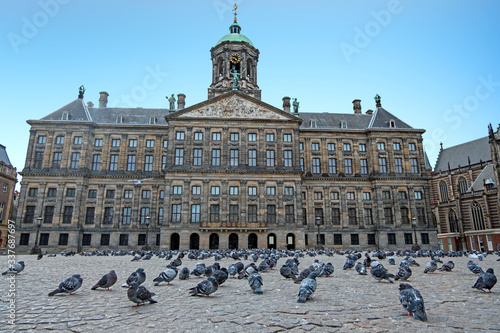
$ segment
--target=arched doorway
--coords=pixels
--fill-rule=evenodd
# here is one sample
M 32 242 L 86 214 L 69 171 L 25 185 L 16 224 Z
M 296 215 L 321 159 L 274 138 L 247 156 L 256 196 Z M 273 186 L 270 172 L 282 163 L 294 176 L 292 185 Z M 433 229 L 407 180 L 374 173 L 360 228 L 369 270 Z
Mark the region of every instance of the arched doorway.
M 275 249 L 277 248 L 276 241 L 276 235 L 272 233 L 268 235 L 267 240 L 267 248 L 271 249 Z
M 193 250 L 199 250 L 199 242 L 200 238 L 198 234 L 196 233 L 192 233 L 190 237 L 190 249 Z
M 292 250 L 295 249 L 295 235 L 292 233 L 288 233 L 286 237 L 286 245 L 288 250 Z
M 229 249 L 238 249 L 238 235 L 235 233 L 233 233 L 229 235 Z
M 253 249 L 258 248 L 258 238 L 256 234 L 254 233 L 250 233 L 248 237 L 248 247 L 249 249 Z
M 170 244 L 170 250 L 179 250 L 180 244 L 180 237 L 178 233 L 174 233 L 171 235 Z
M 219 235 L 215 233 L 212 233 L 209 238 L 209 249 L 219 249 Z

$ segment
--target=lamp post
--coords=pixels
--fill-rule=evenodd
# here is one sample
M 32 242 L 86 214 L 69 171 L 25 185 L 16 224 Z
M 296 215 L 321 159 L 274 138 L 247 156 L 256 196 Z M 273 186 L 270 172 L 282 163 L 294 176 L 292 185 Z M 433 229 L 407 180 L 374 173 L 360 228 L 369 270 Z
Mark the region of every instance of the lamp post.
M 416 219 L 414 216 L 412 219 L 412 226 L 414 234 L 415 242 L 416 243 L 412 245 L 412 250 L 416 251 L 420 250 L 420 244 L 419 246 L 416 232 L 416 226 L 417 224 Z
M 148 251 L 152 249 L 149 246 L 148 239 L 149 233 L 149 229 L 150 217 L 148 214 L 145 218 L 146 230 L 146 235 L 145 244 L 142 248 L 142 250 L 145 250 Z
M 36 220 L 36 233 L 35 244 L 31 250 L 30 254 L 39 254 L 41 253 L 41 249 L 38 244 L 38 240 L 40 227 L 42 222 L 42 218 L 40 215 Z
M 317 249 L 321 249 L 320 240 L 320 232 L 321 218 L 320 216 L 316 216 L 316 219 L 315 219 L 318 230 L 317 235 Z

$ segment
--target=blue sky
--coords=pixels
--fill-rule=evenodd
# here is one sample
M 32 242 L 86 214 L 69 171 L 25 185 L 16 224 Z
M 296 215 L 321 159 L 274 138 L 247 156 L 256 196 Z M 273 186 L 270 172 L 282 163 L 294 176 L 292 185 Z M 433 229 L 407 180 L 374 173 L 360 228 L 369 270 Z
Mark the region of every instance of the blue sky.
M 434 166 L 441 141 L 445 148 L 488 135 L 486 126 L 491 122 L 495 129 L 500 122 L 498 107 L 500 103 L 500 19 L 500 2 L 492 0 L 476 1 L 376 1 L 216 0 L 180 1 L 85 0 L 42 0 L 36 1 L 2 0 L 0 15 L 0 100 L 1 120 L 0 143 L 5 145 L 11 161 L 20 171 L 24 166 L 29 133 L 28 119 L 39 119 L 76 99 L 80 84 L 86 87 L 85 100 L 98 104 L 99 91 L 110 93 L 108 106 L 168 108 L 167 95 L 185 93 L 187 106 L 206 100 L 211 78 L 210 48 L 227 32 L 233 18 L 231 10 L 235 1 L 238 5 L 238 20 L 242 31 L 260 51 L 258 81 L 263 101 L 281 108 L 283 95 L 299 99 L 302 112 L 324 112 L 351 113 L 353 99 L 361 99 L 362 111 L 375 108 L 374 95 L 380 94 L 384 108 L 415 128 L 425 129 L 424 146 Z

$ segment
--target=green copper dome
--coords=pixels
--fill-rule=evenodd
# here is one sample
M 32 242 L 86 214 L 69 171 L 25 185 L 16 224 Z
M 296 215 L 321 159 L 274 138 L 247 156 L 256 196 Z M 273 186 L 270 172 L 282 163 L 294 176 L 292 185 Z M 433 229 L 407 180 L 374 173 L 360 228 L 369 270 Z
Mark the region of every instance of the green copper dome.
M 216 45 L 217 45 L 225 41 L 232 41 L 236 42 L 243 41 L 248 43 L 253 46 L 252 42 L 245 36 L 241 34 L 240 35 L 241 28 L 236 21 L 229 27 L 230 33 L 231 34 L 228 34 L 219 39 L 219 40 Z

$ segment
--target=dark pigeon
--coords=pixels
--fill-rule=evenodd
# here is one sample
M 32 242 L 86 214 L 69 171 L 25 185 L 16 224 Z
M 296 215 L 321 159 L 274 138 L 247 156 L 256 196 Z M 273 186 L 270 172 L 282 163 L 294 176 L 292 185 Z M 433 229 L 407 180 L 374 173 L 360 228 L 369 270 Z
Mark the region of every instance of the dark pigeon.
M 409 277 L 412 275 L 412 271 L 410 267 L 409 266 L 401 265 L 398 272 L 395 276 L 395 280 L 397 280 L 408 281 Z
M 289 266 L 285 265 L 283 265 L 280 269 L 280 273 L 283 277 L 288 278 L 295 279 L 296 277 L 295 273 L 294 275 L 292 271 L 292 270 Z
M 128 295 L 129 300 L 135 303 L 134 307 L 147 302 L 152 303 L 157 303 L 157 301 L 151 298 L 156 294 L 151 292 L 144 287 L 139 285 L 135 282 L 131 282 L 131 283 L 127 292 L 127 297 Z
M 391 256 L 387 258 L 389 264 L 391 265 L 395 265 L 395 258 Z
M 179 279 L 181 280 L 185 280 L 189 278 L 190 274 L 189 268 L 187 267 L 183 267 L 179 272 Z
M 37 260 L 41 260 L 43 257 L 43 253 L 39 253 L 37 257 Z
M 453 262 L 454 261 L 448 261 L 448 262 L 444 264 L 439 268 L 438 269 L 438 270 L 443 271 L 452 271 L 452 270 L 455 266 Z
M 427 318 L 424 305 L 424 301 L 419 291 L 413 288 L 410 284 L 406 283 L 401 283 L 399 289 L 399 298 L 402 305 L 405 310 L 408 311 L 408 315 L 412 315 L 415 319 L 423 321 L 427 321 Z
M 359 275 L 367 275 L 367 270 L 364 264 L 360 262 L 358 262 L 355 267 L 355 269 Z
M 145 273 L 143 268 L 138 268 L 135 272 L 131 273 L 131 275 L 127 278 L 126 283 L 121 286 L 127 288 L 128 288 L 132 282 L 136 282 L 139 286 L 140 285 L 146 280 L 146 273 Z
M 211 294 L 218 290 L 219 285 L 217 281 L 214 277 L 211 276 L 206 279 L 202 281 L 196 286 L 192 288 L 190 288 L 190 296 L 205 296 L 210 297 L 210 293 Z
M 19 261 L 19 262 L 13 265 L 6 271 L 2 273 L 2 275 L 13 274 L 17 275 L 18 274 L 25 269 L 25 265 L 24 261 Z
M 236 265 L 235 264 L 231 264 L 233 265 L 230 265 L 228 269 L 228 273 L 230 277 L 234 278 L 237 273 L 238 273 L 238 269 Z
M 467 265 L 468 269 L 473 273 L 475 274 L 479 274 L 484 272 L 480 266 L 471 260 L 467 263 Z
M 355 261 L 350 258 L 347 258 L 343 267 L 343 270 L 350 269 L 352 269 L 355 265 Z
M 388 273 L 387 269 L 384 268 L 382 264 L 381 264 L 377 261 L 372 261 L 371 265 L 371 269 L 370 271 L 372 276 L 379 282 L 384 279 L 391 283 L 393 283 L 393 281 L 389 278 L 394 278 L 393 274 Z
M 295 283 L 300 283 L 309 276 L 309 275 L 312 271 L 311 272 L 310 268 L 307 268 L 300 272 L 300 273 L 294 280 Z
M 488 268 L 486 272 L 481 273 L 474 285 L 471 287 L 480 290 L 484 292 L 484 289 L 488 289 L 491 294 L 491 290 L 496 283 L 497 283 L 497 279 L 492 268 Z
M 334 266 L 330 263 L 326 263 L 321 269 L 320 272 L 318 276 L 321 277 L 326 276 L 324 277 L 329 277 L 333 274 L 334 270 Z
M 426 264 L 424 271 L 424 273 L 434 273 L 437 269 L 438 267 L 436 261 L 432 260 Z
M 117 276 L 115 271 L 111 270 L 110 272 L 102 276 L 102 277 L 91 289 L 91 290 L 95 290 L 98 288 L 105 288 L 110 291 L 110 287 L 114 285 L 115 284 L 117 280 Z
M 258 294 L 262 294 L 263 292 L 261 288 L 261 287 L 263 284 L 263 280 L 261 274 L 260 274 L 257 272 L 253 272 L 248 278 L 248 282 L 250 286 L 254 293 Z
M 182 260 L 179 258 L 177 258 L 173 260 L 167 265 L 167 268 L 171 268 L 178 267 L 182 265 Z
M 76 274 L 71 277 L 67 279 L 60 283 L 58 288 L 48 294 L 48 296 L 54 296 L 55 294 L 62 293 L 68 293 L 72 296 L 74 292 L 81 287 L 83 281 L 80 275 L 81 274 Z
M 224 267 L 221 268 L 213 272 L 212 277 L 214 277 L 217 281 L 220 287 L 229 277 L 228 270 Z
M 317 285 L 316 278 L 318 274 L 317 272 L 313 271 L 309 274 L 309 276 L 303 280 L 302 281 L 299 288 L 298 298 L 297 302 L 300 303 L 305 303 L 307 299 L 311 299 L 313 295 L 316 290 Z
M 364 266 L 367 268 L 371 268 L 371 264 L 372 260 L 369 254 L 367 253 L 365 253 Z
M 195 268 L 191 271 L 190 275 L 192 275 L 196 276 L 200 278 L 205 274 L 205 268 L 206 268 L 204 263 L 200 263 L 196 264 Z
M 178 273 L 178 271 L 176 267 L 169 267 L 159 274 L 159 276 L 154 279 L 153 278 L 153 282 L 157 282 L 153 285 L 157 286 L 162 282 L 167 282 L 168 285 L 170 285 L 170 282 L 175 279 Z

